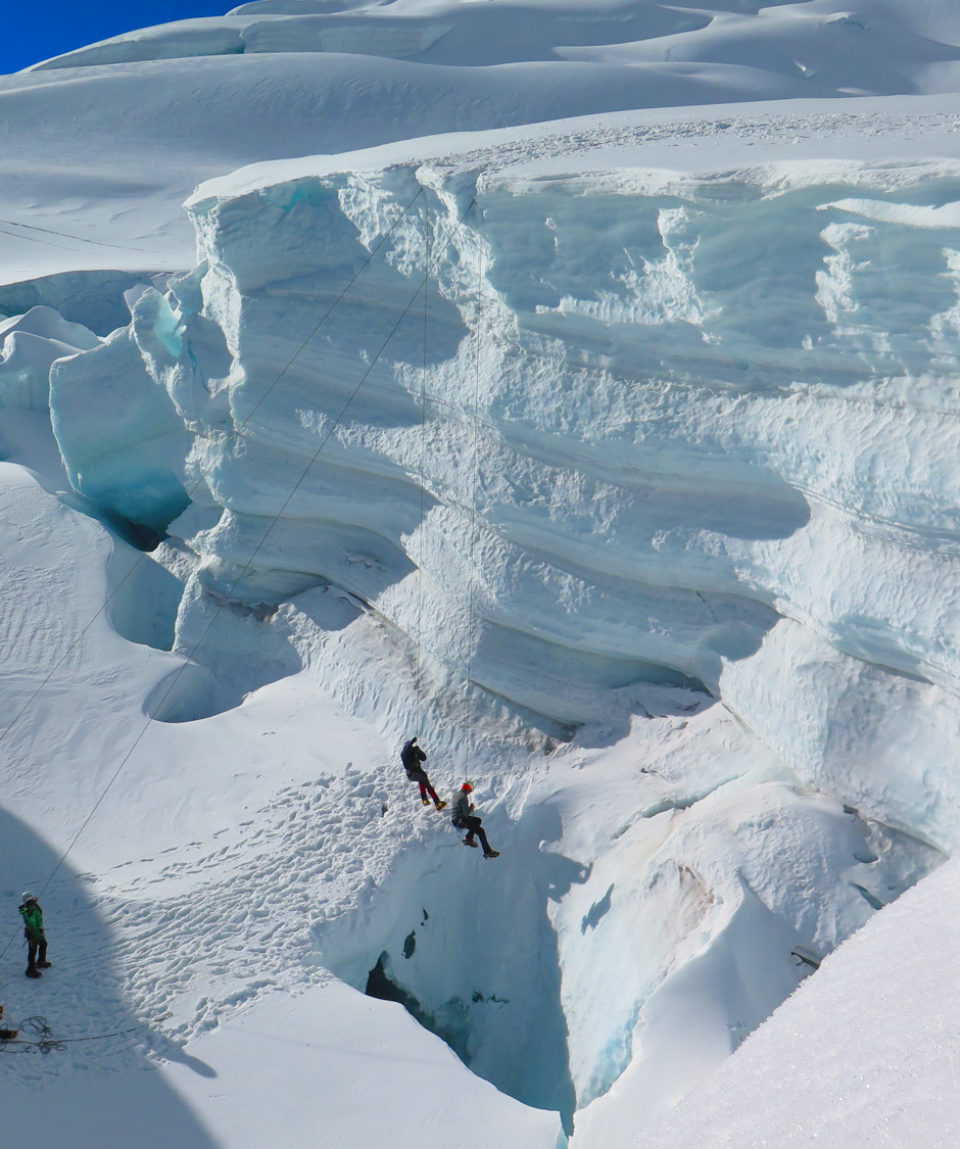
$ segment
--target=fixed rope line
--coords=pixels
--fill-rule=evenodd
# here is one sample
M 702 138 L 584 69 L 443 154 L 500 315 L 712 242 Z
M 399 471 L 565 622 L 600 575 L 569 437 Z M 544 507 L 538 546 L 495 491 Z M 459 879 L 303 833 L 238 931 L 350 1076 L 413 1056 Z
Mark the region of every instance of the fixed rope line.
M 0 219 L 0 225 L 13 227 L 71 239 L 91 245 L 110 248 L 119 250 L 143 252 L 149 250 L 124 244 L 116 244 L 84 237 L 54 229 L 25 224 L 20 222 Z M 16 238 L 31 239 L 36 238 L 29 236 L 20 236 L 15 233 L 3 232 Z M 52 246 L 63 247 L 63 245 L 55 244 Z M 50 242 L 41 240 L 34 240 L 38 242 Z
M 320 443 L 302 471 L 294 486 L 272 519 L 266 531 L 245 564 L 229 593 L 233 593 L 240 581 L 247 572 L 307 476 L 334 432 L 341 423 L 357 395 L 409 312 L 416 298 L 427 283 L 432 270 L 439 264 L 447 246 L 462 227 L 476 203 L 475 197 L 461 219 L 450 232 L 440 246 L 440 253 L 432 265 L 428 264 L 424 277 L 406 304 L 386 337 L 362 374 L 321 439 Z
M 428 354 L 429 267 L 424 284 L 423 345 L 423 356 L 420 403 L 421 413 L 420 456 L 419 464 L 420 482 L 420 504 L 419 527 L 417 630 L 416 669 L 417 696 L 416 701 L 418 727 L 422 725 L 423 697 L 423 675 L 422 630 L 424 589 L 423 584 L 423 565 L 425 545 L 425 469 L 427 424 L 427 386 L 426 381 Z M 426 250 L 427 237 L 425 236 L 424 245 Z
M 32 242 L 47 246 L 51 246 L 61 250 L 71 250 L 66 246 L 50 240 L 28 235 L 24 235 L 1 228 L 0 233 L 9 237 Z
M 443 257 L 446 248 L 463 225 L 477 202 L 475 197 L 460 219 L 445 238 L 433 263 L 429 263 L 423 280 L 416 288 L 386 337 L 342 406 L 337 416 L 322 437 L 320 443 L 270 522 L 266 530 L 235 579 L 216 607 L 211 618 L 170 681 L 164 693 L 154 708 L 155 713 L 161 710 L 213 626 L 216 622 L 297 492 L 366 380 L 409 312 L 415 300 L 428 281 L 430 275 Z M 82 824 L 62 854 L 41 889 L 41 893 L 48 888 L 118 778 L 154 720 L 152 713 L 147 717 L 134 742 L 124 756 Z M 2 958 L 10 944 L 9 940 L 0 954 Z
M 367 268 L 414 205 L 425 189 L 420 185 L 417 191 L 398 217 L 390 226 L 371 251 L 368 257 L 333 301 L 275 378 L 271 384 L 239 424 L 239 429 L 244 429 L 252 416 L 269 396 L 333 311 L 337 308 L 363 271 Z
M 477 496 L 479 485 L 479 421 L 481 378 L 481 353 L 483 310 L 483 254 L 481 249 L 478 261 L 475 373 L 475 383 L 473 429 L 474 433 L 473 454 L 471 567 L 468 602 L 468 618 L 471 628 L 468 637 L 466 687 L 466 716 L 468 737 L 464 741 L 468 746 L 469 762 L 475 761 L 472 701 L 474 690 L 472 671 L 474 644 L 476 638 L 475 587 L 477 576 L 477 553 L 479 541 L 478 504 Z
M 349 405 L 389 342 L 420 290 L 419 285 L 413 296 L 326 435 L 292 490 L 224 598 L 228 599 L 234 592 L 341 419 Z M 336 298 L 266 391 L 240 424 L 241 430 L 279 381 L 360 275 L 370 263 L 422 193 L 422 185 L 372 251 L 367 259 Z M 150 715 L 79 828 L 63 852 L 41 888 L 41 894 L 48 888 L 134 753 L 153 721 Z M 0 742 L 27 711 L 56 672 L 108 606 L 145 557 L 141 554 L 77 637 L 45 677 L 4 730 L 0 732 Z M 221 602 L 173 677 L 154 709 L 155 713 L 160 711 L 222 612 L 225 602 Z M 18 931 L 14 932 L 0 951 L 2 959 Z M 203 480 L 199 479 L 189 494 L 194 494 Z M 456 232 L 452 231 L 444 243 L 444 248 Z M 458 226 L 462 226 L 473 203 Z
M 360 276 L 369 266 L 392 234 L 414 205 L 424 189 L 422 185 L 370 252 L 368 257 L 360 266 L 285 364 L 278 375 L 237 427 L 237 431 L 243 431 L 254 414 L 276 387 L 289 369 Z M 0 730 L 0 743 L 30 708 L 51 680 L 54 675 L 69 657 L 145 559 L 145 553 L 141 552 L 125 574 L 120 579 L 98 610 L 83 627 L 75 639 L 71 642 L 4 729 Z M 204 481 L 202 475 L 186 493 L 190 501 Z

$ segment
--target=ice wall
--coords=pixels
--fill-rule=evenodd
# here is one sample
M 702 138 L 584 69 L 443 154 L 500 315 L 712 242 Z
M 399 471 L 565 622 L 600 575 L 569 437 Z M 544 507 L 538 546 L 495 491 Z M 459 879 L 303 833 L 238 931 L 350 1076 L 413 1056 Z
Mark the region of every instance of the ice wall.
M 274 603 L 309 586 L 332 581 L 374 608 L 442 667 L 565 725 L 597 718 L 605 692 L 643 681 L 703 684 L 810 775 L 846 685 L 877 708 L 892 690 L 903 713 L 926 710 L 948 741 L 954 736 L 946 701 L 958 684 L 954 466 L 960 217 L 951 206 L 958 176 L 950 170 L 837 168 L 828 181 L 803 166 L 700 180 L 627 170 L 564 178 L 450 175 L 404 166 L 364 175 L 303 173 L 232 194 L 198 194 L 191 203 L 203 262 L 165 297 L 149 290 L 136 302 L 131 330 L 55 369 L 54 418 L 68 464 L 76 471 L 80 417 L 67 411 L 67 397 L 97 356 L 132 356 L 124 387 L 142 370 L 149 401 L 131 431 L 183 474 L 168 491 L 147 468 L 128 476 L 142 508 L 121 513 L 152 525 L 171 523 L 189 489 L 223 510 L 216 525 L 193 538 L 206 588 L 240 601 Z M 787 650 L 814 669 L 783 675 Z M 936 841 L 953 842 L 945 823 Z
M 340 922 L 352 945 L 320 929 L 324 961 L 359 985 L 382 950 L 426 1013 L 456 1033 L 478 1067 L 504 1065 L 497 1042 L 532 1032 L 546 1014 L 500 1007 L 497 976 L 471 1004 L 468 982 L 486 955 L 511 985 L 546 984 L 559 1058 L 593 1144 L 609 1144 L 625 1097 L 651 1105 L 679 1095 L 797 984 L 785 956 L 800 943 L 822 954 L 957 844 L 957 644 L 956 383 L 960 333 L 960 173 L 952 166 L 779 165 L 705 177 L 602 164 L 589 175 L 448 160 L 341 171 L 319 158 L 249 171 L 201 188 L 189 203 L 200 246 L 195 271 L 131 299 L 131 325 L 53 368 L 53 418 L 66 464 L 79 489 L 117 514 L 168 533 L 164 555 L 184 582 L 173 648 L 193 654 L 198 635 L 216 676 L 252 659 L 258 619 L 271 619 L 272 636 L 247 680 L 255 685 L 311 660 L 328 688 L 386 733 L 413 719 L 441 746 L 494 714 L 568 738 L 583 752 L 624 739 L 622 769 L 641 789 L 614 797 L 623 822 L 580 820 L 583 806 L 510 778 L 495 827 L 528 862 L 521 894 L 536 925 L 519 950 L 537 963 L 510 966 L 495 938 L 469 960 L 451 949 L 465 921 L 436 887 L 427 929 L 419 900 L 433 873 L 397 887 L 367 922 Z M 707 713 L 701 745 L 692 719 L 648 718 L 649 690 L 666 686 Z M 550 879 L 560 852 L 590 870 L 558 895 Z M 107 377 L 124 420 L 78 401 Z M 698 1067 L 668 1035 L 694 1026 L 704 1039 Z M 324 587 L 337 590 L 336 619 L 318 617 Z M 440 719 L 451 698 L 467 701 L 452 729 Z M 559 825 L 537 840 L 550 803 Z M 418 956 L 402 954 L 412 929 Z
M 99 341 L 91 331 L 80 324 L 67 322 L 55 309 L 36 305 L 19 315 L 0 320 L 0 405 L 7 408 L 21 408 L 45 411 L 49 408 L 49 379 L 51 365 L 58 359 L 95 348 Z
M 198 194 L 191 205 L 203 262 L 166 295 L 148 289 L 135 303 L 132 327 L 54 370 L 54 419 L 66 460 L 84 492 L 156 530 L 171 523 L 199 483 L 222 515 L 194 539 L 206 588 L 240 601 L 275 603 L 309 586 L 333 581 L 373 607 L 443 667 L 566 725 L 596 717 L 603 692 L 641 681 L 701 683 L 811 775 L 843 691 L 820 689 L 821 665 L 861 694 L 896 690 L 901 711 L 930 710 L 957 689 L 956 493 L 951 454 L 955 431 L 960 219 L 951 207 L 956 172 L 838 168 L 828 183 L 804 167 L 701 180 L 621 170 L 574 178 L 445 177 L 429 168 L 301 175 L 231 195 Z M 136 464 L 117 455 L 115 414 L 71 410 L 91 371 L 117 380 Z M 816 668 L 774 686 L 788 649 Z M 94 478 L 89 443 L 110 444 L 108 473 Z M 948 742 L 955 734 L 946 710 L 936 724 Z

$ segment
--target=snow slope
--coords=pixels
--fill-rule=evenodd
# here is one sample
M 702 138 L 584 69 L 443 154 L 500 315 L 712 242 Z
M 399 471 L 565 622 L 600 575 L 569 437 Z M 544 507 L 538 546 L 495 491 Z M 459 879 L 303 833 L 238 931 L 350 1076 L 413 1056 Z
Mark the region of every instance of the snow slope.
M 957 835 L 956 386 L 960 244 L 956 9 L 946 2 L 748 6 L 396 3 L 382 8 L 289 0 L 131 34 L 0 79 L 0 228 L 0 496 L 3 506 L 3 891 L 12 931 L 0 954 L 8 1019 L 43 1014 L 63 1047 L 7 1046 L 6 1111 L 41 1086 L 48 1137 L 72 1123 L 77 1144 L 259 1145 L 278 1128 L 293 1145 L 374 1143 L 572 1145 L 703 1144 L 707 1119 L 718 1143 L 783 1133 L 803 1091 L 764 1118 L 765 1061 L 788 1056 L 789 1034 L 854 993 L 842 949 L 733 1059 L 728 1056 L 839 945 L 955 850 Z M 469 776 L 499 860 L 461 849 L 445 815 L 421 809 L 396 760 L 401 741 L 417 731 L 444 797 Z M 25 887 L 41 887 L 55 967 L 37 984 L 19 976 L 14 906 Z M 877 964 L 903 930 L 921 929 L 949 867 L 850 942 Z M 819 1130 L 837 1144 L 880 1144 L 871 1106 L 844 1111 L 842 1090 Z M 884 1087 L 906 1119 L 923 1103 L 923 1081 L 884 1067 Z M 900 1026 L 906 1057 L 932 1032 Z M 717 1126 L 714 1072 L 732 1096 Z M 926 1117 L 932 1145 L 948 1118 Z
M 807 1144 L 934 1147 L 955 1143 L 959 1132 L 953 1092 L 960 1052 L 954 1020 L 958 1009 L 956 982 L 948 973 L 949 956 L 956 948 L 957 868 L 954 862 L 910 892 L 829 958 L 817 975 L 746 1042 L 705 1087 L 631 1143 L 655 1148 L 694 1145 L 739 1146 L 794 1146 Z

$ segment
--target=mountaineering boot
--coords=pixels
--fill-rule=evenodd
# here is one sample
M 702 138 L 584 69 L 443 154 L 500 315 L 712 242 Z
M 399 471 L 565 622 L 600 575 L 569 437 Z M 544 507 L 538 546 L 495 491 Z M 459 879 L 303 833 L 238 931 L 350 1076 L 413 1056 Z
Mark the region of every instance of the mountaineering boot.
M 435 804 L 437 810 L 439 811 L 447 807 L 446 801 L 438 800 Z
M 489 859 L 495 858 L 500 856 L 499 852 L 494 850 L 490 850 L 485 852 L 483 856 L 484 858 Z
M 477 848 L 479 844 L 474 840 L 468 838 L 464 838 L 461 843 L 467 846 Z
M 36 962 L 37 969 L 51 968 L 52 964 L 51 962 L 45 960 Z
M 42 975 L 38 969 L 33 966 L 29 966 L 25 972 L 25 976 L 32 978 L 40 978 Z
M 425 796 L 423 796 L 421 800 L 422 801 L 422 805 L 426 807 L 430 805 L 430 800 Z

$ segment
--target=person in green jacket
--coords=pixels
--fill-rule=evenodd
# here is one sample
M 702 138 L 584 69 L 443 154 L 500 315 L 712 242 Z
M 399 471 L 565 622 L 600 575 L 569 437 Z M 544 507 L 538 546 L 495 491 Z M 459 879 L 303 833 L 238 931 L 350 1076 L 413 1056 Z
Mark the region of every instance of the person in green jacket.
M 46 957 L 47 951 L 47 942 L 43 925 L 43 913 L 35 895 L 27 890 L 22 895 L 23 903 L 17 908 L 24 922 L 24 931 L 28 946 L 28 966 L 26 970 L 26 977 L 37 978 L 41 976 L 40 970 L 52 966 Z

